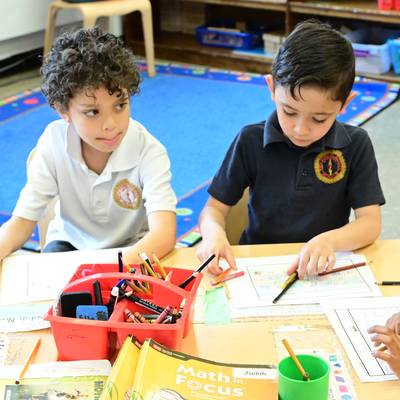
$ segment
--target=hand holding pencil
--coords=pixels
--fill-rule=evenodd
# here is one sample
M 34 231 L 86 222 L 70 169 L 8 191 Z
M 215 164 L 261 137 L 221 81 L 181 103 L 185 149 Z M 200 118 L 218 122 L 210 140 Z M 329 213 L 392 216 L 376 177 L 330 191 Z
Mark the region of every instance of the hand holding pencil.
M 215 258 L 213 260 L 208 266 L 207 270 L 215 275 L 219 275 L 222 271 L 222 269 L 219 265 L 220 259 L 225 259 L 228 264 L 228 267 L 235 271 L 237 270 L 236 262 L 230 245 L 227 239 L 225 232 L 222 232 L 212 235 L 212 237 L 209 236 L 202 240 L 199 245 L 196 254 L 200 261 L 203 262 L 208 259 L 211 254 L 215 254 Z
M 310 277 L 315 276 L 324 271 L 329 271 L 334 267 L 336 259 L 335 252 L 333 246 L 327 241 L 318 236 L 316 236 L 304 245 L 295 261 L 290 267 L 286 274 L 290 275 L 297 271 L 299 279 L 303 279 L 307 276 Z

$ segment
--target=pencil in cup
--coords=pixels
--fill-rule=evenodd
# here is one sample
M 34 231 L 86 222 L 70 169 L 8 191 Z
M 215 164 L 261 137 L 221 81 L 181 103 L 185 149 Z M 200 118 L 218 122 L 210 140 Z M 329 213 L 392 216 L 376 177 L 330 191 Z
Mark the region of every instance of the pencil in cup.
M 309 375 L 304 369 L 287 340 L 286 338 L 282 339 L 282 342 L 296 366 L 299 371 L 301 374 L 304 381 L 308 381 L 310 380 L 310 376 Z

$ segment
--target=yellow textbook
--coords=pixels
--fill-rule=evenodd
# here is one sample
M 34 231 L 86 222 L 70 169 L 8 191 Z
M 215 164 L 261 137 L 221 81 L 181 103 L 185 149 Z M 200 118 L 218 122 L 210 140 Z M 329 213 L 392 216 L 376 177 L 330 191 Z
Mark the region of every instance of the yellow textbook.
M 127 338 L 122 347 L 100 400 L 218 400 L 237 399 L 250 400 L 278 398 L 277 375 L 275 366 L 263 365 L 225 364 L 195 357 L 166 348 L 151 339 L 147 339 L 140 349 L 135 343 L 135 339 Z

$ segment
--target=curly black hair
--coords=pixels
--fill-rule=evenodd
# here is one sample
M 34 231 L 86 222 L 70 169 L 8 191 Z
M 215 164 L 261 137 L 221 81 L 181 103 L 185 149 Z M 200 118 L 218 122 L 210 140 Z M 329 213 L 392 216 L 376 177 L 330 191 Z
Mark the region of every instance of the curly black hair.
M 135 64 L 135 58 L 131 50 L 126 47 L 121 40 L 112 34 L 103 32 L 99 27 L 86 29 L 80 29 L 74 32 L 66 32 L 56 39 L 51 50 L 44 60 L 41 70 L 41 88 L 49 103 L 53 107 L 59 107 L 64 111 L 68 110 L 70 100 L 78 93 L 84 90 L 92 91 L 104 86 L 111 95 L 117 93 L 119 97 L 125 89 L 130 96 L 139 92 L 140 75 Z
M 281 46 L 272 66 L 272 74 L 275 84 L 288 88 L 295 99 L 296 90 L 303 86 L 312 85 L 332 91 L 333 100 L 338 100 L 344 103 L 351 91 L 355 76 L 355 57 L 351 42 L 340 33 L 329 25 L 314 19 L 310 19 L 298 24 Z

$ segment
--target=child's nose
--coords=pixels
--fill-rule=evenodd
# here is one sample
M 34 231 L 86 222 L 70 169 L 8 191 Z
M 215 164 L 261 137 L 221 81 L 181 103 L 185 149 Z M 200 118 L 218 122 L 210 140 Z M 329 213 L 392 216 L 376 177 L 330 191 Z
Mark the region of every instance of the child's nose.
M 110 113 L 105 119 L 103 123 L 103 129 L 107 131 L 111 131 L 114 130 L 117 125 L 115 118 Z
M 308 133 L 309 129 L 307 122 L 302 119 L 298 119 L 295 124 L 294 129 L 296 134 L 303 135 Z

